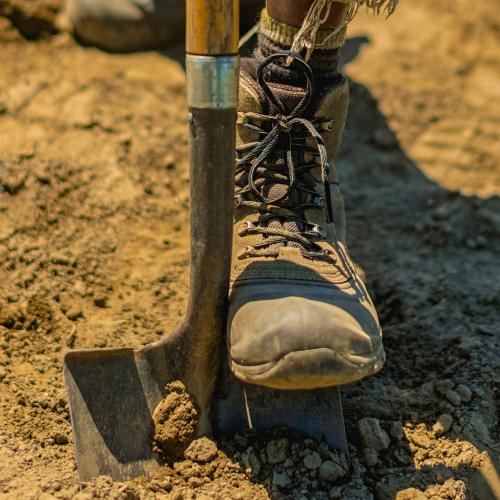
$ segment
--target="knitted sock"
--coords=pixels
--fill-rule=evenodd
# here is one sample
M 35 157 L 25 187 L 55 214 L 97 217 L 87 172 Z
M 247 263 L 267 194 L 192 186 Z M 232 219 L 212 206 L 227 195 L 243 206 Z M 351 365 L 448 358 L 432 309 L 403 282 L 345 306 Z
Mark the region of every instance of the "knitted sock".
M 329 30 L 319 30 L 316 35 L 316 47 L 310 57 L 308 62 L 312 69 L 316 80 L 330 80 L 334 78 L 338 70 L 339 58 L 339 50 L 345 41 L 346 26 L 339 31 Z M 294 39 L 300 29 L 280 22 L 270 17 L 264 8 L 261 14 L 257 48 L 255 54 L 257 64 L 271 54 L 285 50 L 290 50 Z M 294 67 L 293 63 L 288 66 L 281 64 L 270 64 L 266 78 L 284 83 L 292 84 L 296 82 Z

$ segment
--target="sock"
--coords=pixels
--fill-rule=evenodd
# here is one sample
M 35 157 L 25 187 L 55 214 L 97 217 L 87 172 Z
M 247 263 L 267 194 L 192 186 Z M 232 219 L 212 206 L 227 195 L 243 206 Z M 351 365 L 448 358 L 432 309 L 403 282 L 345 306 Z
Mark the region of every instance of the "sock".
M 338 72 L 339 58 L 339 50 L 345 41 L 346 26 L 337 33 L 333 34 L 335 30 L 318 30 L 316 37 L 316 43 L 319 47 L 315 48 L 308 62 L 312 69 L 316 80 L 332 80 Z M 285 50 L 290 50 L 295 36 L 300 28 L 281 23 L 270 17 L 264 8 L 261 14 L 257 48 L 255 54 L 257 64 L 271 54 Z M 274 64 L 270 65 L 266 78 L 283 83 L 293 84 L 297 81 L 293 63 L 289 66 Z

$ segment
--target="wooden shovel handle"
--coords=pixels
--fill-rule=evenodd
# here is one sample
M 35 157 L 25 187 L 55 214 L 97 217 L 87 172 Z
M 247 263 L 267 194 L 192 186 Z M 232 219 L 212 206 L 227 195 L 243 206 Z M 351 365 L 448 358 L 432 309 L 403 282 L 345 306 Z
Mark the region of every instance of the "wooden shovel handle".
M 195 55 L 233 55 L 238 53 L 239 29 L 238 25 L 239 17 L 239 0 L 186 0 L 186 52 Z

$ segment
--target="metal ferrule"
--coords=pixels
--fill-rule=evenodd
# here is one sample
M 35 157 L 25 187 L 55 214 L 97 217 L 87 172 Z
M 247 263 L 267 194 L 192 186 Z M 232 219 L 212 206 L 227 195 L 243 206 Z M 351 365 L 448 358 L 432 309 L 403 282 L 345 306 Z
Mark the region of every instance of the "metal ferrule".
M 200 56 L 187 54 L 186 59 L 187 87 L 187 93 L 188 107 L 193 108 L 228 109 L 237 107 L 238 97 L 239 56 Z

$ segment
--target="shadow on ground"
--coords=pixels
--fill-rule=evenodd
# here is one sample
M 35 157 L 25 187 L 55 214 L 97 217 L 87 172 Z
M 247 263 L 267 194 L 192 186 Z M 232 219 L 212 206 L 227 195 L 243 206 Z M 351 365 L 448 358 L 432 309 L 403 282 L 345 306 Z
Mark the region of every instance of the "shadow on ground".
M 351 444 L 352 476 L 342 498 L 369 498 L 370 492 L 380 499 L 394 498 L 397 493 L 407 489 L 405 498 L 495 498 L 499 493 L 495 401 L 498 379 L 498 329 L 499 285 L 491 279 L 499 246 L 498 197 L 482 198 L 449 191 L 425 175 L 404 149 L 368 88 L 351 79 L 351 101 L 343 148 L 337 162 L 343 187 L 347 212 L 347 230 L 351 253 L 361 267 L 379 313 L 385 335 L 387 362 L 379 376 L 342 388 L 348 439 Z M 375 418 L 390 439 L 390 444 L 377 450 L 369 449 L 368 438 L 360 433 L 358 421 L 366 417 Z M 343 58 L 344 66 L 355 59 L 370 38 L 361 36 L 347 40 Z M 257 476 L 254 481 L 264 484 L 273 498 L 281 496 L 271 477 Z M 310 474 L 307 468 L 299 467 L 286 472 L 291 477 Z M 448 425 L 444 433 L 436 423 L 443 414 Z M 317 490 L 314 495 L 319 499 L 324 494 Z

